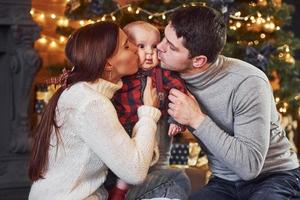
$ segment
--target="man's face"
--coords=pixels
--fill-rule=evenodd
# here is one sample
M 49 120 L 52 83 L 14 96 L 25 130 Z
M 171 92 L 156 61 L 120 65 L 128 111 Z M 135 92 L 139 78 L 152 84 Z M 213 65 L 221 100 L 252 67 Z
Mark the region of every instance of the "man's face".
M 170 23 L 166 26 L 166 27 L 164 32 L 165 36 L 161 42 L 157 45 L 158 53 L 158 58 L 160 59 L 162 68 L 164 68 L 173 71 L 177 71 L 181 73 L 187 73 L 193 70 L 192 60 L 189 56 L 189 51 L 183 45 L 184 40 L 182 37 L 178 38 L 175 31 L 172 27 Z

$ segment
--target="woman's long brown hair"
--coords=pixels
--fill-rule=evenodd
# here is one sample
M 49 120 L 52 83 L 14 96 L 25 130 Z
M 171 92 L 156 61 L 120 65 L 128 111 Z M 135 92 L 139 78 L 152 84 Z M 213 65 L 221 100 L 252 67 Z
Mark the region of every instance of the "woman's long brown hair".
M 33 134 L 31 155 L 29 163 L 29 177 L 33 182 L 43 177 L 43 176 L 48 164 L 48 153 L 50 142 L 50 136 L 55 133 L 58 141 L 59 137 L 59 125 L 57 124 L 55 114 L 58 100 L 65 89 L 70 87 L 74 84 L 83 81 L 92 82 L 101 77 L 108 58 L 112 56 L 116 48 L 118 40 L 119 28 L 116 24 L 109 22 L 98 22 L 94 24 L 88 25 L 79 29 L 72 34 L 66 45 L 65 51 L 68 61 L 74 66 L 74 70 L 69 75 L 67 81 L 67 87 L 61 87 L 53 96 L 45 108 L 41 117 L 41 120 Z

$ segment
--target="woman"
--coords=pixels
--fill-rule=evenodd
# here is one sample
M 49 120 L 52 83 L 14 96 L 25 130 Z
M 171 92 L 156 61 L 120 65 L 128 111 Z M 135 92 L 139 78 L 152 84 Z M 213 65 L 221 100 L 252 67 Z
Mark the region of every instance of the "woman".
M 115 91 L 122 87 L 121 77 L 135 73 L 137 69 L 138 58 L 136 52 L 136 47 L 128 41 L 126 34 L 113 23 L 105 22 L 99 22 L 81 28 L 72 34 L 66 45 L 66 56 L 75 69 L 64 76 L 62 86 L 52 98 L 46 108 L 33 140 L 33 146 L 29 169 L 29 177 L 34 182 L 30 192 L 29 199 L 73 200 L 80 199 L 107 199 L 107 193 L 102 185 L 106 177 L 108 167 L 118 176 L 131 184 L 137 184 L 143 181 L 146 176 L 153 155 L 156 125 L 161 113 L 158 109 L 152 107 L 157 103 L 156 92 L 151 86 L 151 79 L 147 83 L 147 90 L 144 94 L 144 105 L 138 109 L 139 120 L 134 129 L 136 135 L 131 139 L 120 124 L 115 110 L 110 101 Z

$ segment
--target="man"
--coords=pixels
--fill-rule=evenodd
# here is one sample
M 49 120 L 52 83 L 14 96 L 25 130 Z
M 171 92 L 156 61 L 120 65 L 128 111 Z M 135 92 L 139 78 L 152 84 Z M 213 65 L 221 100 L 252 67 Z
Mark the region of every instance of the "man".
M 296 154 L 292 150 L 284 131 L 281 127 L 270 85 L 265 74 L 253 66 L 243 61 L 219 55 L 225 45 L 226 37 L 226 26 L 221 16 L 213 9 L 206 7 L 187 7 L 175 12 L 165 30 L 165 37 L 158 46 L 160 60 L 163 68 L 179 72 L 181 76 L 185 81 L 189 90 L 195 97 L 188 96 L 175 89 L 171 90 L 169 97 L 170 102 L 168 112 L 176 121 L 189 127 L 207 154 L 212 177 L 207 186 L 191 196 L 191 199 L 211 200 L 240 199 L 245 200 L 249 199 L 253 200 L 260 199 L 277 200 L 296 198 L 296 193 L 300 192 L 300 172 Z

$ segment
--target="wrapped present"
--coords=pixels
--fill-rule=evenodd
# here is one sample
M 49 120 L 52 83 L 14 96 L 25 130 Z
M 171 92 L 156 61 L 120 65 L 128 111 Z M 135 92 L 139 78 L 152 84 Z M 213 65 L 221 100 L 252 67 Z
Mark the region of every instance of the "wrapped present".
M 196 166 L 199 156 L 201 149 L 198 143 L 196 142 L 190 142 L 189 144 L 189 148 L 188 163 L 189 166 Z
M 171 156 L 169 161 L 170 165 L 173 165 L 187 167 L 202 167 L 202 166 L 207 164 L 208 162 L 207 158 L 199 145 L 197 142 L 191 142 L 189 143 L 173 143 L 171 149 Z
M 37 84 L 36 87 L 36 96 L 34 108 L 35 108 L 35 113 L 40 114 L 41 114 L 45 106 L 49 101 L 50 99 L 60 86 L 58 85 L 52 84 L 48 84 L 45 83 L 41 84 Z
M 171 149 L 171 156 L 169 162 L 172 165 L 187 165 L 188 163 L 189 148 L 189 144 L 187 144 L 173 143 Z

